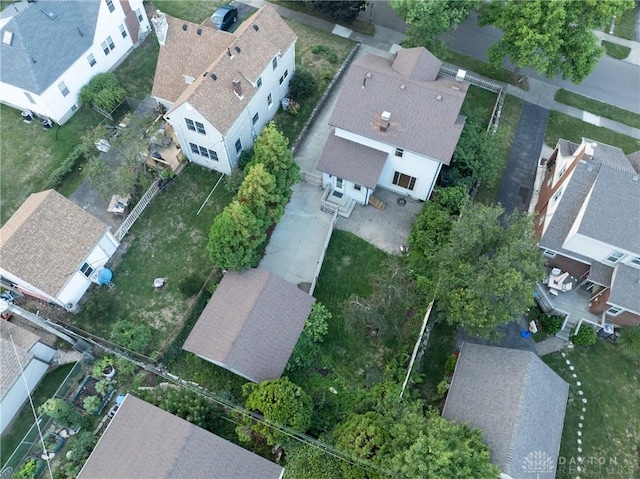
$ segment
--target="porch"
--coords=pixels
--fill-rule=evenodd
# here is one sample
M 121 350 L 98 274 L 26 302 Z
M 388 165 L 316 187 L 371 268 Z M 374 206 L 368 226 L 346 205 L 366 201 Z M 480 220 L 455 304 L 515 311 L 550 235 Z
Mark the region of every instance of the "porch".
M 166 169 L 175 174 L 179 173 L 186 165 L 187 161 L 183 160 L 183 154 L 179 143 L 175 137 L 174 131 L 170 124 L 165 122 L 161 128 L 154 134 L 149 143 L 149 148 L 150 152 L 147 161 L 148 165 L 158 170 Z
M 332 214 L 337 211 L 338 215 L 348 219 L 356 206 L 355 200 L 343 193 L 334 190 L 330 187 L 326 187 L 321 198 L 320 206 L 321 210 Z

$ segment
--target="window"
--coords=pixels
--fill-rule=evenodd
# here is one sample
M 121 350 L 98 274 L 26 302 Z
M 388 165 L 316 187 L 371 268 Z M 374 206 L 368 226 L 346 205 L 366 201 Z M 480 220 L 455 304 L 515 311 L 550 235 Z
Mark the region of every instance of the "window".
M 185 117 L 185 122 L 188 130 L 193 131 L 197 131 L 199 134 L 206 135 L 206 131 L 204 126 L 202 123 L 186 118 Z
M 397 157 L 398 157 L 402 158 L 403 156 L 404 150 L 400 148 L 396 148 L 395 155 Z
M 141 9 L 136 9 L 135 13 L 136 13 L 137 18 L 140 24 L 143 20 L 143 16 L 141 12 Z
M 206 131 L 204 125 L 201 123 L 196 121 L 195 124 L 197 131 L 199 134 L 206 135 Z
M 111 37 L 109 36 L 108 36 L 105 41 L 101 43 L 101 46 L 106 56 L 107 55 L 115 48 L 115 47 L 114 43 Z
M 272 95 L 270 92 L 267 98 L 268 106 L 269 107 L 271 107 L 273 103 Z
M 632 264 L 636 266 L 640 266 L 640 257 L 636 257 L 630 260 L 631 265 Z
M 32 96 L 28 92 L 24 92 L 24 93 L 26 97 L 30 103 L 35 104 L 35 102 Z
M 101 47 L 103 50 L 105 55 L 108 55 L 110 52 L 110 50 L 105 41 L 101 43 Z
M 281 76 L 279 79 L 279 85 L 282 85 L 284 81 L 284 76 Z
M 87 57 L 87 60 L 91 67 L 93 67 L 96 63 L 95 56 L 94 58 L 93 54 L 89 54 Z
M 623 310 L 620 308 L 612 306 L 606 310 L 606 314 L 612 316 L 617 316 L 622 313 Z
M 92 274 L 94 270 L 89 264 L 85 262 L 82 266 L 81 265 L 80 271 L 85 277 L 89 278 Z
M 336 184 L 335 188 L 339 190 L 341 190 L 343 187 L 343 179 L 338 177 L 336 177 Z
M 191 151 L 195 154 L 214 161 L 218 161 L 218 156 L 216 152 L 207 148 L 197 145 L 193 143 L 189 143 Z
M 112 51 L 113 49 L 114 51 L 115 47 L 114 42 L 110 36 L 108 36 L 106 40 L 106 41 Z
M 357 184 L 354 184 L 354 190 L 359 191 L 361 191 L 361 185 Z
M 238 139 L 235 143 L 235 148 L 237 153 L 239 154 L 242 150 L 242 146 L 241 139 Z
M 257 84 L 257 89 L 260 89 L 262 85 L 262 79 L 263 78 L 259 77 L 256 84 Z
M 562 194 L 562 188 L 560 188 L 555 194 L 553 197 L 553 201 L 554 203 L 558 201 L 560 198 Z
M 285 70 L 283 77 L 284 75 L 284 79 L 286 79 L 288 76 L 288 70 Z
M 106 0 L 106 3 L 110 12 L 113 12 L 115 9 L 115 7 L 112 0 Z
M 196 131 L 194 122 L 191 119 L 185 118 L 185 122 L 188 130 L 192 131 Z
M 563 166 L 563 167 L 558 174 L 558 178 L 561 178 L 562 176 L 565 172 L 567 168 L 567 165 Z
M 259 120 L 259 114 L 256 112 L 252 119 L 252 124 L 255 125 L 256 125 Z
M 274 71 L 277 69 L 278 65 L 278 61 L 277 56 L 273 58 L 272 62 L 272 66 Z
M 416 182 L 416 178 L 401 173 L 396 171 L 393 178 L 393 184 L 400 187 L 413 191 Z
M 624 253 L 617 251 L 612 252 L 607 258 L 607 262 L 608 261 L 612 263 L 616 263 L 621 259 L 624 257 Z
M 557 254 L 556 252 L 551 250 L 545 249 L 543 253 L 545 257 L 554 258 L 555 258 Z
M 119 27 L 121 34 L 123 38 L 127 38 L 127 32 L 125 27 L 122 23 Z
M 66 97 L 69 93 L 69 90 L 64 82 L 60 82 L 58 86 L 59 90 L 61 91 L 62 95 Z

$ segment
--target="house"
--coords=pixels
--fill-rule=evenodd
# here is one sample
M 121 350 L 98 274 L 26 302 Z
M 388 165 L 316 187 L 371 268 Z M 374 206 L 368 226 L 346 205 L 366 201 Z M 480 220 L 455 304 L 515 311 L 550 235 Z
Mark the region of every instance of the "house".
M 423 47 L 399 50 L 392 60 L 368 53 L 352 63 L 345 77 L 329 123 L 333 127 L 317 165 L 317 169 L 323 172 L 323 187 L 329 187 L 339 195 L 343 194 L 365 206 L 377 186 L 420 200 L 428 200 L 443 165 L 449 165 L 466 119 L 459 113 L 469 85 L 438 74 L 442 63 Z
M 227 369 L 254 382 L 280 378 L 316 299 L 295 286 L 265 270 L 251 269 L 241 272 L 227 271 L 184 344 L 183 349 L 193 353 L 208 361 Z
M 77 304 L 92 282 L 98 282 L 98 275 L 119 246 L 119 242 L 110 231 L 110 227 L 87 212 L 54 190 L 47 190 L 30 196 L 0 230 L 0 282 L 40 301 L 51 302 L 73 311 L 77 311 Z
M 0 435 L 5 430 L 27 399 L 29 394 L 37 385 L 41 379 L 46 373 L 56 353 L 55 349 L 43 343 L 39 336 L 19 326 L 8 321 L 0 321 Z
M 96 74 L 114 69 L 133 49 L 151 29 L 141 0 L 40 0 L 17 3 L 9 6 L 0 14 L 0 32 L 2 39 L 0 50 L 0 102 L 21 110 L 29 110 L 39 116 L 63 125 L 79 107 L 78 94 L 82 87 Z
M 127 394 L 78 476 L 79 479 L 136 477 L 141 478 L 185 478 L 240 479 L 248 478 L 281 479 L 285 471 L 282 467 L 218 436 L 131 395 Z
M 606 321 L 621 325 L 640 325 L 640 177 L 622 151 L 618 148 L 583 138 L 580 145 L 561 139 L 542 170 L 539 198 L 535 207 L 537 217 L 536 232 L 540 238 L 539 246 L 544 252 L 548 266 L 568 273 L 577 279 L 580 293 L 584 292 L 589 311 L 597 319 L 579 318 L 602 326 Z
M 491 451 L 491 459 L 503 472 L 502 478 L 527 479 L 534 477 L 541 479 L 554 479 L 556 471 L 568 395 L 569 385 L 552 370 L 533 352 L 467 343 L 463 343 L 442 415 L 449 420 L 467 423 L 469 427 L 481 429 L 485 440 Z
M 165 117 L 173 129 L 184 155 L 192 162 L 228 175 L 237 165 L 241 151 L 251 146 L 262 129 L 274 116 L 282 100 L 287 94 L 289 82 L 295 70 L 295 45 L 297 37 L 271 6 L 267 4 L 240 25 L 234 33 L 217 30 L 209 20 L 201 25 L 174 18 L 157 11 L 152 20 L 160 45 L 160 49 L 152 91 L 152 95 L 167 111 Z

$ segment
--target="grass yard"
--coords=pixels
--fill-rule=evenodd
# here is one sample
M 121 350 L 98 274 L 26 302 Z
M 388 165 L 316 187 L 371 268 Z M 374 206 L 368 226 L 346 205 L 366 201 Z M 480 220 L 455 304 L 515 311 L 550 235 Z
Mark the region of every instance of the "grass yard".
M 614 345 L 600 340 L 595 345 L 587 347 L 577 347 L 566 355 L 575 368 L 577 379 L 572 378 L 564 359 L 559 352 L 543 357 L 544 361 L 572 385 L 570 392 L 563 432 L 557 479 L 572 479 L 579 475 L 583 479 L 625 479 L 640 476 L 640 464 L 638 460 L 640 420 L 638 414 L 638 405 L 640 401 L 640 364 L 623 357 Z M 577 461 L 577 424 L 583 422 L 582 435 L 582 444 L 584 463 L 580 472 L 576 471 Z M 577 393 L 576 380 L 581 382 L 584 397 Z M 586 405 L 581 402 L 583 397 L 588 399 Z M 583 405 L 587 411 L 582 412 Z M 585 420 L 579 419 L 582 414 Z
M 148 352 L 161 349 L 168 338 L 179 330 L 191 303 L 214 268 L 208 256 L 207 246 L 209 230 L 214 218 L 232 198 L 221 182 L 200 214 L 196 213 L 218 179 L 219 174 L 191 164 L 169 187 L 158 195 L 148 207 L 125 238 L 126 248 L 124 255 L 113 264 L 115 289 L 92 287 L 87 296 L 87 301 L 82 311 L 72 319 L 76 325 L 99 336 L 108 338 L 114 323 L 120 319 L 128 319 L 136 324 L 143 322 L 152 327 L 154 332 Z M 166 278 L 168 285 L 157 293 L 152 286 L 153 280 L 158 277 Z
M 640 140 L 635 139 L 602 127 L 598 127 L 561 113 L 551 110 L 545 136 L 545 143 L 550 146 L 555 146 L 559 138 L 562 138 L 580 144 L 583 136 L 584 137 L 613 146 L 621 148 L 626 155 L 634 152 L 640 150 Z
M 490 78 L 507 83 L 516 84 L 513 72 L 504 68 L 496 68 L 480 60 L 449 50 L 448 49 L 447 55 L 443 60 L 457 66 L 484 76 Z
M 328 333 L 323 343 L 324 351 L 336 373 L 349 383 L 361 385 L 365 381 L 368 371 L 372 368 L 384 368 L 382 344 L 376 344 L 373 338 L 351 335 L 345 329 L 342 307 L 345 300 L 352 294 L 367 296 L 371 294 L 370 276 L 381 264 L 388 255 L 353 234 L 338 230 L 334 230 L 320 274 L 314 296 L 330 310 L 333 316 Z
M 554 99 L 559 102 L 571 106 L 590 112 L 599 116 L 607 118 L 636 128 L 640 128 L 640 114 L 598 101 L 560 88 L 556 93 Z
M 156 7 L 152 10 L 158 9 L 167 14 L 174 17 L 196 23 L 201 23 L 212 15 L 219 6 L 229 3 L 228 1 L 222 0 L 155 0 L 151 3 Z
M 507 162 L 523 106 L 523 100 L 513 96 L 507 95 L 503 106 L 498 130 L 496 134 L 496 140 L 499 144 L 500 157 L 502 160 L 502 169 L 504 170 Z M 492 188 L 488 188 L 484 185 L 481 185 L 476 196 L 476 201 L 490 205 L 495 203 L 498 195 L 501 181 L 498 181 L 496 185 Z
M 127 58 L 114 72 L 119 83 L 126 91 L 127 96 L 135 99 L 142 100 L 151 93 L 159 50 L 159 44 L 156 36 L 153 32 L 148 35 L 143 44 L 133 51 Z
M 616 23 L 614 31 L 614 35 L 620 38 L 630 40 L 634 40 L 634 35 L 636 20 L 636 14 L 637 4 L 636 7 L 625 11 L 622 16 L 616 19 Z M 603 30 L 608 33 L 609 32 L 610 24 L 605 26 Z
M 308 118 L 340 66 L 354 46 L 355 42 L 317 29 L 290 19 L 284 18 L 286 22 L 298 37 L 296 44 L 296 69 L 308 69 L 318 81 L 319 87 L 313 95 L 301 102 L 300 110 L 297 116 L 293 116 L 281 110 L 276 115 L 274 119 L 279 128 L 290 141 L 290 145 L 296 140 Z M 336 53 L 336 61 L 332 63 L 328 61 L 326 53 L 313 53 L 312 48 L 321 45 Z
M 481 125 L 488 125 L 490 121 L 494 106 L 497 100 L 497 94 L 473 85 L 470 85 L 467 92 L 461 111 L 465 115 L 474 117 Z
M 627 58 L 632 50 L 628 46 L 621 45 L 604 40 L 603 39 L 602 45 L 605 49 L 606 55 L 619 60 L 623 60 Z
M 11 425 L 5 431 L 0 442 L 0 455 L 3 465 L 8 460 L 15 449 L 33 424 L 34 422 L 33 414 L 28 402 L 15 417 Z M 45 375 L 32 394 L 33 401 L 36 408 L 48 399 L 52 397 L 75 364 L 75 362 L 58 367 Z

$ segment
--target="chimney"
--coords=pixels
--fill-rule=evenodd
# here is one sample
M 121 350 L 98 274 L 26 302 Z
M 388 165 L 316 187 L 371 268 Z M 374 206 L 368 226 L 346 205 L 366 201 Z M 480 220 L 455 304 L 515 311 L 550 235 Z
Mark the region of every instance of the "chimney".
M 243 98 L 243 96 L 242 89 L 240 80 L 233 80 L 232 83 L 233 90 L 237 97 L 241 99 Z
M 390 112 L 386 111 L 383 111 L 381 115 L 380 130 L 380 131 L 385 132 L 386 132 L 390 124 Z
M 159 10 L 156 10 L 151 18 L 151 22 L 156 33 L 160 46 L 164 46 L 168 29 L 168 25 L 166 17 L 164 13 Z

